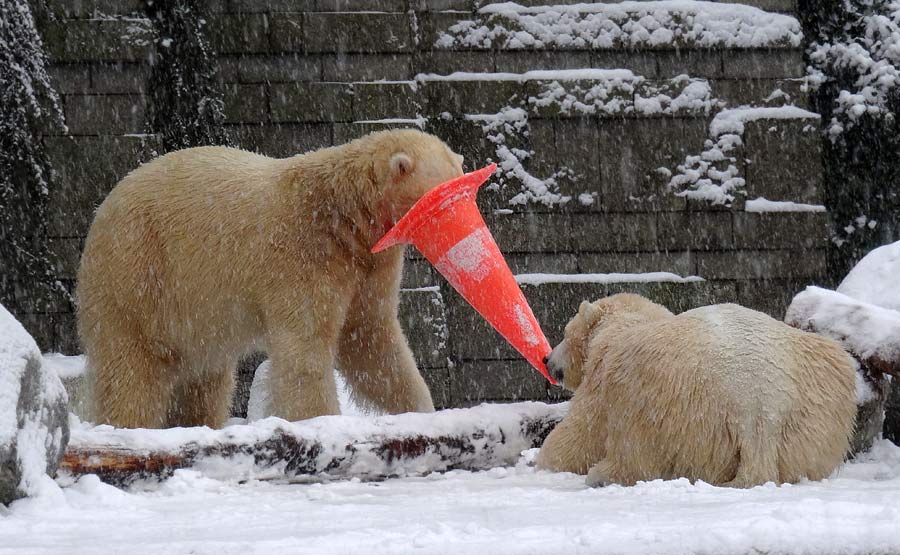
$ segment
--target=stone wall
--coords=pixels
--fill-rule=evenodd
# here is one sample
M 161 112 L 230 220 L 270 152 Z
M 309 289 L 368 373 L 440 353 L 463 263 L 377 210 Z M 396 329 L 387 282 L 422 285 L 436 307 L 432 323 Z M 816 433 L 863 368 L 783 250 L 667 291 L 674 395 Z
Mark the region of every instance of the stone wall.
M 709 125 L 716 112 L 738 105 L 803 104 L 801 47 L 777 41 L 751 46 L 704 46 L 681 40 L 670 44 L 515 48 L 450 44 L 441 35 L 460 21 L 481 19 L 469 0 L 222 0 L 209 2 L 208 34 L 216 51 L 230 134 L 241 147 L 280 157 L 344 142 L 376 129 L 414 124 L 440 136 L 465 156 L 468 170 L 498 160 L 520 165 L 480 193 L 479 204 L 514 273 L 669 273 L 701 276 L 706 281 L 687 283 L 644 282 L 646 277 L 620 278 L 611 283 L 565 283 L 564 277 L 522 287 L 552 344 L 560 339 L 562 328 L 581 300 L 622 291 L 640 292 L 678 311 L 705 303 L 735 301 L 780 317 L 793 294 L 810 283 L 822 283 L 825 275 L 826 214 L 821 212 L 746 212 L 744 198 L 822 204 L 819 121 L 805 116 L 747 121 L 733 163 L 745 184 L 730 207 L 678 196 L 668 189 L 669 174 L 688 157 L 709 149 Z M 41 24 L 56 83 L 63 100 L 69 135 L 44 137 L 62 185 L 51 193 L 49 234 L 59 277 L 72 283 L 94 208 L 125 173 L 154 155 L 155 138 L 145 121 L 147 79 L 154 50 L 137 1 L 52 0 L 56 17 Z M 484 400 L 542 399 L 559 397 L 414 251 L 409 253 L 401 318 L 439 406 L 460 406 Z M 49 312 L 37 312 L 21 297 L 10 304 L 44 349 L 78 353 L 72 304 L 62 300 Z M 561 82 L 522 74 L 533 69 L 628 68 L 635 78 L 623 84 L 595 77 Z M 529 175 L 542 183 L 556 172 L 556 193 L 573 197 L 568 203 L 509 203 L 526 192 Z M 690 83 L 701 83 L 709 94 L 693 104 L 648 111 L 645 99 L 678 98 Z M 756 5 L 772 11 L 792 12 L 791 0 L 757 0 Z M 612 92 L 616 103 L 591 98 L 590 90 Z M 582 104 L 594 102 L 594 113 L 564 103 L 573 98 Z M 439 78 L 458 71 L 481 74 L 450 80 Z

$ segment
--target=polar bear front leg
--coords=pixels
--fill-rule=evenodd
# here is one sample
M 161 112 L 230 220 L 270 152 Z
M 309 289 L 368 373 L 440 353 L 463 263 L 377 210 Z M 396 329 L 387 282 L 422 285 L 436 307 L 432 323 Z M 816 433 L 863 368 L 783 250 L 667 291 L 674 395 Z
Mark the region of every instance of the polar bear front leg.
M 351 388 L 353 396 L 366 403 L 371 403 L 391 414 L 410 412 L 434 412 L 434 407 L 430 392 L 416 365 L 414 358 L 396 316 L 386 311 L 373 314 L 369 311 L 371 317 L 360 323 L 358 316 L 343 329 L 339 347 L 338 368 Z
M 283 331 L 275 333 L 269 340 L 268 351 L 271 360 L 270 383 L 274 415 L 292 421 L 297 421 L 324 415 L 339 414 L 339 407 L 333 373 L 334 359 L 334 348 L 330 335 L 314 335 Z

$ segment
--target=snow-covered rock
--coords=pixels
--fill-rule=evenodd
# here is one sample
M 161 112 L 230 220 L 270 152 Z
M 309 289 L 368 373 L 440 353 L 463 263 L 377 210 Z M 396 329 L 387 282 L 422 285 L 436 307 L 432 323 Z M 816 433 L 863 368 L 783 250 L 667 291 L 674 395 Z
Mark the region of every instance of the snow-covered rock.
M 0 503 L 7 504 L 20 497 L 37 495 L 54 485 L 48 475 L 54 475 L 65 449 L 69 436 L 66 393 L 60 380 L 53 370 L 43 365 L 41 354 L 35 341 L 5 308 L 0 305 Z
M 786 313 L 785 322 L 798 328 L 822 334 L 839 342 L 861 362 L 861 374 L 870 387 L 861 388 L 857 426 L 853 443 L 854 451 L 867 449 L 882 430 L 885 402 L 889 393 L 889 384 L 882 374 L 900 369 L 900 294 L 896 286 L 896 277 L 900 271 L 900 241 L 872 250 L 852 269 L 835 291 L 812 286 L 795 296 Z

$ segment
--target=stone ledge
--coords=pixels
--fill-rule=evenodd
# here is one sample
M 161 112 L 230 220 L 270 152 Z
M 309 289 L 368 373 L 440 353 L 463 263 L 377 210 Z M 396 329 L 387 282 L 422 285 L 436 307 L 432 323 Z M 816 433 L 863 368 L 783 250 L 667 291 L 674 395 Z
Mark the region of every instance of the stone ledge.
M 337 83 L 297 83 L 293 84 L 271 84 L 270 113 L 273 122 L 311 122 L 348 121 L 352 120 L 352 89 L 350 85 Z
M 719 279 L 728 280 L 805 278 L 811 281 L 823 278 L 826 274 L 826 257 L 824 248 L 811 250 L 807 249 L 777 250 L 750 250 L 695 253 L 696 274 L 708 279 Z
M 114 135 L 137 134 L 144 132 L 146 119 L 145 115 L 147 99 L 144 95 L 125 94 L 121 95 L 65 95 L 63 104 L 66 121 L 70 135 Z

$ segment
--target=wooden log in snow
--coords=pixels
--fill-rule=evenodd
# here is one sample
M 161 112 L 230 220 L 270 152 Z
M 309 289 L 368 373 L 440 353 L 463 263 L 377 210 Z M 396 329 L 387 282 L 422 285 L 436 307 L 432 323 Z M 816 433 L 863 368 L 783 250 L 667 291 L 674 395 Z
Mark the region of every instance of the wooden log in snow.
M 564 416 L 568 404 L 525 403 L 483 405 L 468 409 L 451 409 L 429 414 L 409 414 L 369 418 L 344 416 L 331 416 L 293 423 L 274 418 L 218 430 L 206 428 L 178 428 L 162 430 L 117 429 L 106 426 L 74 430 L 60 470 L 73 476 L 96 474 L 105 482 L 123 487 L 139 480 L 163 480 L 180 468 L 194 468 L 209 476 L 222 479 L 281 479 L 295 481 L 316 481 L 353 478 L 376 480 L 399 476 L 413 476 L 456 469 L 479 470 L 515 464 L 523 450 L 540 446 L 545 438 Z

